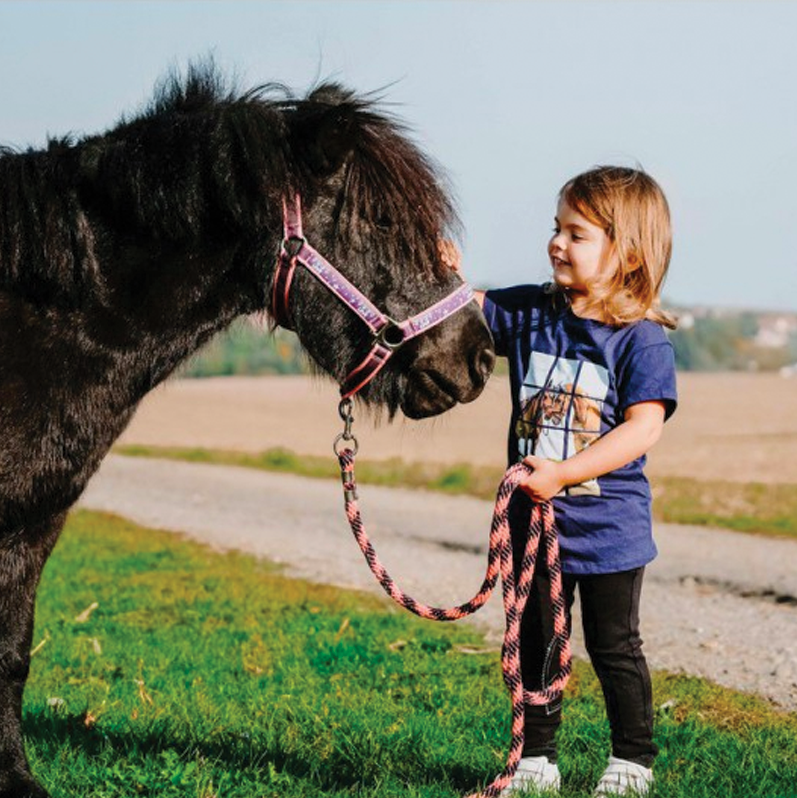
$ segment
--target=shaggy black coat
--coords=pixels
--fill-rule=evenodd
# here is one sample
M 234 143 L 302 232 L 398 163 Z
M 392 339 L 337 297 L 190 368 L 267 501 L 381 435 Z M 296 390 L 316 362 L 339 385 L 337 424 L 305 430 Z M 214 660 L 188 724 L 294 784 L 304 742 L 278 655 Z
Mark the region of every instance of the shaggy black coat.
M 242 93 L 228 91 L 214 68 L 191 68 L 186 79 L 167 78 L 147 109 L 100 136 L 51 141 L 45 151 L 0 150 L 0 492 L 0 798 L 41 798 L 47 794 L 30 775 L 20 735 L 22 695 L 28 672 L 36 586 L 70 508 L 145 394 L 236 316 L 267 310 L 273 264 L 282 234 L 282 195 L 301 192 L 307 238 L 384 310 L 399 320 L 432 304 L 454 288 L 459 279 L 439 264 L 436 244 L 456 220 L 436 172 L 394 120 L 370 102 L 333 83 L 320 86 L 303 100 L 273 86 Z M 415 417 L 430 415 L 478 395 L 494 360 L 489 335 L 475 303 L 403 349 L 363 393 L 364 400 Z M 339 382 L 370 345 L 364 326 L 306 272 L 296 276 L 290 307 L 298 336 L 315 364 Z

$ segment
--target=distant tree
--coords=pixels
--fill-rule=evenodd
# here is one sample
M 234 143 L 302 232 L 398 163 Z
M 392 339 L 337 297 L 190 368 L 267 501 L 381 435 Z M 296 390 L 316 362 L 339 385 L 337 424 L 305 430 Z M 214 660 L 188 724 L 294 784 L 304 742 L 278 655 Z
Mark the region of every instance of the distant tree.
M 797 334 L 792 335 L 787 346 L 781 349 L 758 347 L 755 341 L 760 326 L 758 317 L 753 311 L 730 314 L 697 316 L 690 326 L 683 325 L 669 335 L 675 350 L 676 367 L 681 371 L 771 370 L 797 362 Z M 249 321 L 243 320 L 215 338 L 178 372 L 180 377 L 199 377 L 229 375 L 296 374 L 309 372 L 309 366 L 295 336 L 291 333 L 280 329 L 272 333 L 260 329 Z M 506 368 L 503 359 L 499 359 L 495 374 L 506 374 Z
M 742 337 L 750 339 L 755 338 L 759 331 L 760 327 L 759 320 L 756 314 L 752 312 L 743 312 L 739 318 L 739 333 Z
M 797 361 L 797 335 L 792 335 L 788 345 L 783 347 L 764 347 L 757 344 L 756 340 L 760 327 L 759 317 L 753 312 L 747 311 L 733 314 L 697 316 L 690 326 L 680 328 L 670 334 L 670 339 L 673 343 L 677 368 L 686 371 L 753 370 L 769 371 L 776 370 L 784 365 Z
M 295 374 L 306 373 L 309 369 L 307 360 L 294 334 L 281 329 L 271 332 L 260 329 L 249 321 L 243 320 L 236 323 L 227 331 L 215 337 L 180 370 L 178 377 L 199 377 L 240 375 Z

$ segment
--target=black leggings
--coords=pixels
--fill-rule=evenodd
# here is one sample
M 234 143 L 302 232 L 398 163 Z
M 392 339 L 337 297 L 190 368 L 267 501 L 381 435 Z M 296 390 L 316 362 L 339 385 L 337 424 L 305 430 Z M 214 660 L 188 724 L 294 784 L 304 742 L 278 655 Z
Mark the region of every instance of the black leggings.
M 571 609 L 578 584 L 586 648 L 603 690 L 610 725 L 613 755 L 650 768 L 658 750 L 652 740 L 653 720 L 651 683 L 639 633 L 639 603 L 644 571 L 643 567 L 623 572 L 588 576 L 562 575 L 566 599 L 568 631 L 571 627 Z M 521 666 L 525 690 L 537 690 L 554 680 L 558 666 L 559 654 L 553 635 L 549 579 L 542 552 L 540 552 L 528 601 L 521 625 Z M 561 722 L 561 698 L 545 706 L 526 706 L 524 756 L 547 755 L 551 761 L 556 761 L 555 734 Z M 526 532 L 515 534 L 513 527 L 513 544 L 516 569 L 526 542 Z

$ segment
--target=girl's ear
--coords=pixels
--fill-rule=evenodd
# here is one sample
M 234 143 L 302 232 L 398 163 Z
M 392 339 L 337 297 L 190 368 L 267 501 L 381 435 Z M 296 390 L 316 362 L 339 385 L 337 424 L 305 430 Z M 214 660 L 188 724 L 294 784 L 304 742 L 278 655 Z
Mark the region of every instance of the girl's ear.
M 295 159 L 317 177 L 326 177 L 338 171 L 354 149 L 355 118 L 351 110 L 344 106 L 329 105 L 323 106 L 297 108 L 290 122 L 290 145 Z
M 633 272 L 637 270 L 641 267 L 643 262 L 637 253 L 632 251 L 628 254 L 627 259 L 627 268 L 628 272 Z

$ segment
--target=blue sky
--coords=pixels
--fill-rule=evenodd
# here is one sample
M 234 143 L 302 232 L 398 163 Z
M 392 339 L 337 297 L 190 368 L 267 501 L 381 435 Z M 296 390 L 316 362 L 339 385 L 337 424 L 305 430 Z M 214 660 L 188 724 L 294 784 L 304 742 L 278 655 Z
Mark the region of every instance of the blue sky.
M 0 8 L 0 143 L 22 147 L 43 145 L 47 135 L 99 133 L 145 102 L 155 82 L 168 68 L 210 53 L 245 86 L 277 79 L 302 92 L 319 79 L 333 77 L 361 91 L 381 89 L 425 149 L 445 168 L 456 195 L 465 231 L 463 243 L 466 274 L 478 285 L 503 285 L 544 280 L 549 272 L 545 253 L 558 189 L 570 176 L 599 163 L 640 164 L 662 183 L 670 201 L 675 225 L 674 255 L 664 296 L 672 303 L 797 310 L 797 51 L 797 2 L 566 2 L 455 0 L 380 2 L 190 0 L 138 1 L 2 0 Z

